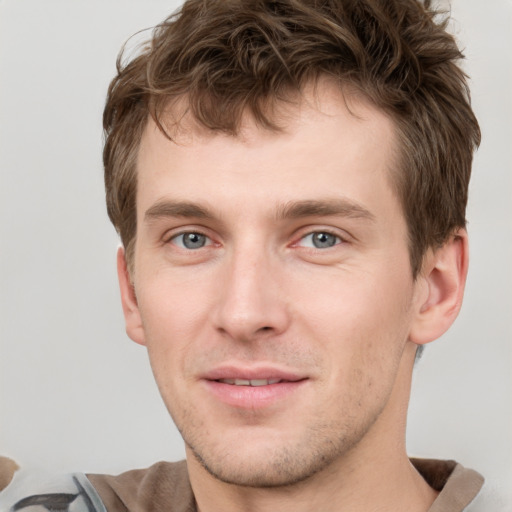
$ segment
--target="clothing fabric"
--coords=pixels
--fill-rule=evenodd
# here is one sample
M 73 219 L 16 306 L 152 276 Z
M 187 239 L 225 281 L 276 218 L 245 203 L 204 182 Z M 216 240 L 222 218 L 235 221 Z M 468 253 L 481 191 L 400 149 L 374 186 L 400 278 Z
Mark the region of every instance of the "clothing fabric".
M 0 512 L 15 512 L 19 511 L 36 512 L 107 512 L 99 496 L 90 482 L 84 474 L 80 473 L 59 475 L 50 477 L 39 472 L 21 471 L 16 473 L 9 485 L 0 493 Z
M 428 484 L 435 490 L 440 493 L 432 505 L 428 512 L 459 512 L 467 509 L 467 508 L 477 495 L 482 487 L 484 482 L 484 478 L 474 470 L 465 468 L 454 461 L 445 461 L 429 459 L 411 459 L 412 463 Z
M 164 510 L 171 512 L 196 512 L 195 502 L 189 480 L 185 461 L 175 463 L 159 463 L 145 470 L 130 471 L 118 476 L 88 475 L 89 479 L 103 500 L 108 512 L 150 512 Z M 414 466 L 431 487 L 440 493 L 428 512 L 462 512 L 474 499 L 482 487 L 484 480 L 480 474 L 453 461 L 445 461 L 425 459 L 410 459 Z
M 0 495 L 0 512 L 13 512 L 38 506 L 41 511 L 82 512 L 196 512 L 196 506 L 188 475 L 186 461 L 176 463 L 160 462 L 147 469 L 129 471 L 117 476 L 95 474 L 85 475 L 80 473 L 61 476 L 50 480 L 31 475 L 20 473 Z M 462 512 L 471 503 L 482 487 L 483 477 L 475 471 L 467 469 L 453 461 L 444 461 L 421 459 L 410 459 L 413 464 L 429 485 L 440 493 L 428 512 Z M 485 512 L 482 510 L 474 509 L 470 512 Z

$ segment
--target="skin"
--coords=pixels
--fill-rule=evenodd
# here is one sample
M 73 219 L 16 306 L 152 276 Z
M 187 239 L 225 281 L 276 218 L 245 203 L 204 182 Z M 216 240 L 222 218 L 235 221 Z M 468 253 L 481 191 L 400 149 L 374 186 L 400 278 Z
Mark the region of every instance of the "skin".
M 167 408 L 185 440 L 191 483 L 201 512 L 220 510 L 341 510 L 427 510 L 436 496 L 408 462 L 404 441 L 407 404 L 416 345 L 434 340 L 451 325 L 460 307 L 467 266 L 467 239 L 462 230 L 439 250 L 427 253 L 422 274 L 413 281 L 407 246 L 407 226 L 390 182 L 396 148 L 393 123 L 383 114 L 357 97 L 344 97 L 326 81 L 315 90 L 305 90 L 303 102 L 287 109 L 285 130 L 278 134 L 262 130 L 247 116 L 238 137 L 208 133 L 188 120 L 171 143 L 150 120 L 143 136 L 138 160 L 137 235 L 132 273 L 128 272 L 122 248 L 118 255 L 119 279 L 128 335 L 147 347 L 156 380 Z M 217 379 L 228 378 L 267 379 L 276 376 L 287 381 L 261 387 L 235 386 Z

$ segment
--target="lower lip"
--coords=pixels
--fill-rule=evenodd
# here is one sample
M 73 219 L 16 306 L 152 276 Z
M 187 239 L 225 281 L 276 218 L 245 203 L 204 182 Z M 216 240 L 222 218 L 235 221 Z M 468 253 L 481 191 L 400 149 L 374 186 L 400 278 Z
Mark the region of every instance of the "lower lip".
M 204 381 L 210 393 L 222 402 L 228 405 L 239 408 L 248 409 L 261 409 L 291 397 L 294 393 L 306 383 L 306 379 L 303 380 L 283 382 L 261 386 L 240 386 L 209 380 Z

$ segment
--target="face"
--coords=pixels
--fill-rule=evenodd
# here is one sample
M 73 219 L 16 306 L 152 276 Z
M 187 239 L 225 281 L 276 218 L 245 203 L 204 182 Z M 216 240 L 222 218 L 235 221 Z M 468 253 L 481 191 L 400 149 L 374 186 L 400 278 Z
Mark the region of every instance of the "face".
M 243 485 L 263 486 L 295 483 L 340 461 L 363 442 L 372 426 L 387 408 L 413 318 L 417 295 L 410 268 L 405 220 L 390 183 L 395 143 L 392 124 L 383 114 L 361 101 L 350 100 L 350 113 L 341 94 L 324 84 L 316 95 L 287 113 L 285 131 L 276 134 L 256 127 L 248 117 L 239 136 L 205 133 L 191 127 L 172 143 L 150 122 L 143 136 L 138 163 L 138 227 L 133 272 L 134 298 L 124 299 L 128 333 L 136 341 L 146 345 L 161 394 L 186 443 L 189 455 L 220 480 Z

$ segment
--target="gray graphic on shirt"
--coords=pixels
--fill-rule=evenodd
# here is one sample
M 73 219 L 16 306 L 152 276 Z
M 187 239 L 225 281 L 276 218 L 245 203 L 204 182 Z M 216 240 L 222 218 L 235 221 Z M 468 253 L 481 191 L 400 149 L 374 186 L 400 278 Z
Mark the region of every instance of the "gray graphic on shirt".
M 72 512 L 70 507 L 78 498 L 82 499 L 86 508 L 87 512 L 94 512 L 97 510 L 94 506 L 89 496 L 76 477 L 73 477 L 73 481 L 79 492 L 75 494 L 67 493 L 58 493 L 38 494 L 26 497 L 20 500 L 10 508 L 10 512 L 16 512 L 25 509 L 35 507 L 41 507 L 41 510 L 45 510 L 51 512 Z

